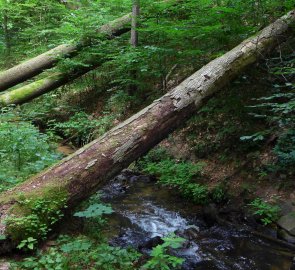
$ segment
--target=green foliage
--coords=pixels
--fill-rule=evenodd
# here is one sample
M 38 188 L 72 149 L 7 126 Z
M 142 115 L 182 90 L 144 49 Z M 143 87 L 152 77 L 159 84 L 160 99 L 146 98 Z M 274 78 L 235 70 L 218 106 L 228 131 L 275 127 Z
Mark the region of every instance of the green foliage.
M 84 112 L 76 112 L 68 121 L 62 122 L 50 121 L 51 131 L 58 134 L 62 134 L 73 141 L 78 145 L 83 145 L 88 143 L 96 137 L 105 133 L 113 124 L 113 115 L 107 114 L 97 119 L 95 119 L 91 116 Z
M 129 12 L 131 3 L 126 0 L 122 1 L 110 0 L 107 5 L 102 1 L 63 1 L 41 0 L 0 0 L 0 15 L 1 19 L 5 18 L 3 26 L 0 29 L 0 36 L 4 38 L 0 41 L 0 51 L 5 52 L 7 62 L 2 64 L 6 64 L 24 57 L 29 57 L 49 49 L 59 44 L 77 42 L 81 40 L 87 40 L 91 43 L 95 43 L 102 36 L 96 32 L 99 26 Z
M 162 238 L 164 241 L 164 243 L 153 248 L 152 252 L 151 253 L 151 258 L 144 264 L 142 268 L 144 269 L 167 270 L 172 269 L 176 269 L 180 267 L 184 261 L 184 259 L 173 256 L 168 254 L 169 249 L 175 249 L 180 248 L 185 240 L 184 238 L 178 237 L 172 234 L 166 237 Z
M 37 240 L 36 239 L 32 237 L 28 237 L 27 239 L 22 240 L 18 246 L 16 247 L 19 249 L 26 249 L 33 250 L 35 247 L 37 243 Z
M 89 206 L 86 210 L 78 212 L 77 212 L 73 215 L 79 217 L 91 218 L 96 217 L 100 217 L 104 214 L 109 214 L 113 213 L 113 211 L 111 207 L 103 204 L 96 203 Z
M 24 180 L 31 175 L 37 173 L 55 162 L 60 158 L 60 155 L 55 152 L 50 144 L 48 136 L 40 133 L 38 129 L 29 122 L 23 120 L 18 114 L 16 110 L 10 109 L 3 109 L 0 113 L 0 161 L 1 165 L 0 170 L 0 191 L 3 191 Z
M 210 195 L 213 201 L 214 202 L 219 204 L 220 203 L 226 202 L 229 198 L 228 190 L 229 188 L 227 184 L 226 183 L 222 183 L 217 185 L 210 191 Z
M 254 214 L 258 216 L 263 224 L 266 225 L 270 224 L 278 220 L 279 216 L 279 212 L 280 208 L 277 206 L 272 205 L 263 201 L 262 199 L 258 198 L 256 198 L 256 199 L 249 204 L 249 205 L 253 211 Z
M 92 244 L 89 240 L 85 239 L 79 239 L 78 237 L 78 239 L 71 241 L 68 243 L 63 244 L 60 248 L 62 252 L 69 253 L 77 251 L 85 251 L 89 250 L 92 245 Z
M 275 167 L 275 170 L 287 171 L 291 174 L 292 172 L 295 173 L 295 169 L 294 171 L 295 165 L 295 129 L 289 129 L 289 130 L 282 134 L 279 138 L 276 145 L 273 150 L 277 157 L 277 162 Z
M 266 91 L 256 80 L 256 84 L 259 85 L 259 91 L 255 91 L 254 84 L 255 74 L 248 74 L 250 75 L 241 77 L 231 86 L 224 91 L 219 93 L 207 102 L 200 112 L 191 118 L 188 129 L 186 131 L 186 135 L 190 144 L 198 158 L 214 158 L 218 155 L 221 160 L 236 159 L 240 156 L 244 157 L 246 153 L 255 149 L 260 145 L 260 141 L 250 144 L 242 144 L 239 138 L 248 132 L 252 134 L 257 132 L 261 127 L 260 122 L 248 115 L 249 110 L 244 104 L 253 104 L 252 97 Z
M 67 260 L 65 256 L 62 255 L 64 254 L 59 253 L 57 249 L 55 248 L 50 248 L 48 252 L 45 254 L 37 258 L 35 257 L 31 257 L 24 259 L 24 262 L 17 264 L 19 265 L 14 265 L 12 269 L 27 269 L 42 270 L 46 269 L 47 270 L 65 270 L 70 269 L 67 265 Z M 17 267 L 20 266 L 20 268 Z
M 133 266 L 133 262 L 139 258 L 139 254 L 133 250 L 122 249 L 117 247 L 112 247 L 105 243 L 98 243 L 84 237 L 79 237 L 75 239 L 64 237 L 60 241 L 60 246 L 55 248 L 51 248 L 47 251 L 41 253 L 36 257 L 31 257 L 27 258 L 22 262 L 13 265 L 14 269 L 31 269 L 38 270 L 51 269 L 53 270 L 82 269 L 121 270 L 131 270 L 135 269 Z
M 13 210 L 12 214 L 6 219 L 7 227 L 8 232 L 12 235 L 13 240 L 20 243 L 18 246 L 19 249 L 35 249 L 38 240 L 45 240 L 47 235 L 51 230 L 53 225 L 57 223 L 63 216 L 63 209 L 66 208 L 65 201 L 66 203 L 66 196 L 63 192 L 59 192 L 52 190 L 55 194 L 50 194 L 50 198 L 44 195 L 45 198 L 30 198 L 20 197 L 18 204 Z
M 161 147 L 156 147 L 149 151 L 148 154 L 141 158 L 137 163 L 138 169 L 140 169 L 140 170 L 146 167 L 147 164 L 152 163 L 156 163 L 161 161 L 162 160 L 167 159 L 167 160 L 172 158 L 172 156 L 168 153 L 166 149 Z
M 111 96 L 110 97 L 107 102 L 106 109 L 118 117 L 123 116 L 126 114 L 127 110 L 130 106 L 132 104 L 136 103 L 136 99 L 131 96 L 127 93 L 122 90 L 116 90 L 116 92 Z
M 209 200 L 208 195 L 209 197 L 209 193 L 208 188 L 206 185 L 203 185 L 195 183 L 185 183 L 179 187 L 180 189 L 182 194 L 186 197 L 190 199 L 194 202 L 198 204 L 207 204 Z
M 113 209 L 110 205 L 102 203 L 101 200 L 101 193 L 97 193 L 92 196 L 87 200 L 82 203 L 79 207 L 80 211 L 74 212 L 74 216 L 82 219 L 83 225 L 83 233 L 88 236 L 94 239 L 101 240 L 103 235 L 102 236 L 101 230 L 107 226 L 108 216 L 113 213 Z
M 138 259 L 139 255 L 137 252 L 130 250 L 122 249 L 118 247 L 114 247 L 110 246 L 107 244 L 103 244 L 99 246 L 98 247 L 98 248 L 91 251 L 91 259 L 95 261 L 95 264 L 94 264 L 97 269 L 108 270 L 115 270 L 120 269 L 125 270 L 130 270 L 134 269 L 133 264 L 134 261 Z
M 268 136 L 274 134 L 278 136 L 277 142 L 273 148 L 273 152 L 277 158 L 272 164 L 268 164 L 268 169 L 275 172 L 287 172 L 290 176 L 295 173 L 295 123 L 295 89 L 294 78 L 293 78 L 295 70 L 294 65 L 295 63 L 293 55 L 286 55 L 283 59 L 279 58 L 270 59 L 270 72 L 276 80 L 271 89 L 273 94 L 256 99 L 257 104 L 250 106 L 251 110 L 251 115 L 257 119 L 262 119 L 268 123 L 268 127 L 265 131 L 261 131 L 253 135 L 241 137 L 241 140 L 249 140 L 253 141 L 264 140 L 268 134 Z
M 157 176 L 160 184 L 176 188 L 180 191 L 183 196 L 190 199 L 198 204 L 206 204 L 208 201 L 208 197 L 209 193 L 208 188 L 204 185 L 198 184 L 192 181 L 193 177 L 199 177 L 204 165 L 203 163 L 199 163 L 195 164 L 188 162 L 177 162 L 169 157 L 165 159 L 162 155 L 162 160 L 157 161 L 160 157 L 163 150 L 159 149 L 155 152 L 151 152 L 144 158 L 139 162 L 139 168 L 141 168 L 143 172 L 151 174 Z M 155 162 L 151 161 L 155 159 Z

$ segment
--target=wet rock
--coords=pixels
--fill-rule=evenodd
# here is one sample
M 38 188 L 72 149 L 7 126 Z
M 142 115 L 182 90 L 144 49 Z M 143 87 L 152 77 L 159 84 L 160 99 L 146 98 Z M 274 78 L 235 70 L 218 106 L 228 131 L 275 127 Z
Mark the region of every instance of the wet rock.
M 268 227 L 267 225 L 267 227 L 263 226 L 262 228 L 261 226 L 261 230 L 263 234 L 273 238 L 276 239 L 278 235 L 278 231 L 277 226 Z
M 290 212 L 294 212 L 295 211 L 295 207 L 292 202 L 293 201 L 285 201 L 280 204 L 279 205 L 279 206 L 281 210 L 280 212 L 282 216 L 289 214 Z
M 295 270 L 295 257 L 293 257 L 292 264 L 293 265 L 291 265 L 289 270 Z
M 138 182 L 137 181 L 139 180 L 139 176 L 134 176 L 130 177 L 130 181 L 129 179 L 130 183 Z
M 180 236 L 185 238 L 189 240 L 193 240 L 198 238 L 199 232 L 200 231 L 198 226 L 193 225 L 189 225 L 186 230 L 185 230 L 181 233 L 179 233 Z
M 245 214 L 244 218 L 244 222 L 249 226 L 254 229 L 256 229 L 261 225 L 258 223 L 258 219 L 254 216 L 253 215 L 253 214 L 248 213 L 246 214 Z
M 284 240 L 290 243 L 295 244 L 295 236 L 290 235 L 288 232 L 283 229 L 279 229 L 278 232 L 278 236 L 279 238 Z
M 117 175 L 114 179 L 115 182 L 126 182 L 128 180 L 128 176 L 122 173 L 122 174 Z
M 219 219 L 218 212 L 218 211 L 215 204 L 209 204 L 203 208 L 203 217 L 205 221 L 208 226 L 212 226 L 217 223 Z
M 283 216 L 278 220 L 277 224 L 283 229 L 287 231 L 290 235 L 295 236 L 295 212 L 291 212 Z
M 140 250 L 143 249 L 149 249 L 149 250 L 155 247 L 164 243 L 164 242 L 160 236 L 155 236 L 157 237 L 154 237 L 143 243 L 144 244 L 139 245 L 138 249 Z
M 153 176 L 141 175 L 138 177 L 140 179 L 138 180 L 146 183 L 153 182 L 157 181 L 155 180 L 157 179 Z

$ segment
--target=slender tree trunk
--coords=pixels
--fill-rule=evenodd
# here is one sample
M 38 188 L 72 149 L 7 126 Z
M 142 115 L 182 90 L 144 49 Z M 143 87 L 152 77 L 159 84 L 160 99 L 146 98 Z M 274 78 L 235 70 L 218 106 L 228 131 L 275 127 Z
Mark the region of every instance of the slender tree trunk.
M 143 155 L 188 119 L 214 94 L 240 74 L 245 68 L 254 63 L 277 45 L 289 34 L 290 27 L 295 21 L 295 12 L 294 10 L 264 29 L 257 35 L 245 41 L 227 53 L 209 63 L 159 99 L 155 101 L 150 105 L 105 134 L 101 137 L 87 145 L 59 163 L 10 190 L 0 195 L 0 240 L 0 251 L 4 253 L 12 249 L 16 244 L 30 236 L 38 237 L 38 230 L 32 230 L 29 218 L 30 208 L 24 206 L 20 203 L 26 199 L 31 202 L 40 199 L 48 201 L 56 201 L 58 194 L 63 194 L 63 199 L 68 207 L 73 207 L 96 191 L 101 186 L 138 158 Z M 26 222 L 21 225 L 12 217 L 17 217 Z M 30 231 L 26 231 L 29 225 Z M 53 225 L 45 224 L 49 227 Z
M 131 32 L 130 45 L 134 48 L 138 47 L 138 38 L 139 36 L 137 28 L 138 26 L 138 20 L 140 13 L 140 0 L 133 0 L 132 13 Z M 132 95 L 137 91 L 137 83 L 136 85 L 137 77 L 137 70 L 135 69 L 131 69 L 130 74 L 130 76 L 133 81 L 129 86 L 129 94 Z
M 8 18 L 6 10 L 4 16 L 3 20 L 4 36 L 5 39 L 6 57 L 9 57 L 10 55 L 11 45 L 10 41 L 10 37 L 8 27 Z
M 5 7 L 3 13 L 3 30 L 4 34 L 5 48 L 5 58 L 8 59 L 10 55 L 11 47 L 11 40 L 9 30 L 8 23 L 9 25 L 8 10 L 7 12 L 8 7 L 8 3 L 9 2 L 5 1 Z
M 131 31 L 131 38 L 130 42 L 133 47 L 137 47 L 138 45 L 138 29 L 137 31 L 138 23 L 138 18 L 140 14 L 140 1 L 138 0 L 133 0 L 132 13 Z
M 63 57 L 68 57 L 72 56 L 84 46 L 88 43 L 82 40 L 79 44 L 63 44 L 40 55 L 36 57 L 30 59 L 20 64 L 0 73 L 0 91 L 3 91 L 22 82 L 35 76 L 39 74 L 46 69 L 51 68 Z M 128 14 L 107 24 L 102 26 L 98 30 L 98 32 L 102 33 L 111 38 L 114 36 L 120 35 L 130 30 L 130 28 L 126 28 L 126 25 L 131 22 L 131 14 Z

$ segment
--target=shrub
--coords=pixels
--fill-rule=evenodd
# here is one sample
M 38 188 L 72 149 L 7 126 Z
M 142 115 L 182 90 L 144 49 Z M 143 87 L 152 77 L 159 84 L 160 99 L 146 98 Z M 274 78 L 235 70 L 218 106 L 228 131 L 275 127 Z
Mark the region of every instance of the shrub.
M 222 203 L 227 201 L 229 197 L 228 190 L 228 185 L 227 187 L 226 183 L 222 183 L 217 185 L 210 191 L 210 195 L 212 199 L 215 203 Z
M 184 197 L 190 199 L 196 203 L 201 204 L 206 204 L 208 201 L 208 189 L 205 185 L 197 184 L 192 181 L 193 177 L 200 176 L 201 171 L 204 165 L 203 163 L 194 164 L 190 162 L 182 162 L 177 163 L 174 159 L 167 158 L 157 162 L 152 162 L 148 161 L 144 163 L 142 170 L 146 173 L 152 174 L 158 177 L 158 182 L 163 185 L 170 186 L 178 189 Z
M 256 199 L 249 204 L 249 205 L 253 211 L 253 213 L 259 217 L 261 222 L 265 225 L 271 224 L 273 222 L 279 219 L 279 212 L 280 208 L 277 206 L 272 205 L 263 201 L 262 199 L 258 198 L 256 198 Z
M 51 130 L 57 133 L 62 134 L 68 138 L 70 138 L 75 144 L 79 145 L 83 145 L 88 143 L 94 139 L 97 136 L 104 134 L 107 130 L 111 128 L 113 124 L 113 116 L 106 114 L 100 118 L 96 119 L 84 112 L 76 112 L 68 121 L 64 122 L 59 122 L 51 121 L 50 124 Z
M 28 177 L 42 170 L 57 161 L 61 156 L 54 151 L 52 146 L 49 141 L 47 135 L 39 133 L 41 132 L 29 122 L 23 121 L 19 116 L 15 110 L 7 109 L 3 109 L 0 113 L 0 191 L 5 190 L 22 181 Z
M 75 239 L 68 237 L 63 237 L 60 241 L 60 246 L 55 248 L 51 248 L 47 251 L 39 253 L 36 257 L 31 257 L 27 258 L 22 262 L 15 263 L 12 265 L 12 269 L 29 269 L 42 270 L 46 269 L 50 270 L 85 269 L 116 270 L 131 270 L 135 269 L 133 266 L 133 262 L 137 260 L 139 256 L 139 254 L 133 250 L 119 248 L 110 246 L 106 243 L 102 242 L 98 243 L 84 237 L 79 237 Z
M 153 248 L 152 252 L 151 253 L 151 259 L 150 259 L 143 265 L 143 269 L 160 270 L 166 270 L 175 269 L 179 267 L 184 261 L 184 259 L 169 255 L 168 252 L 169 248 L 171 248 L 175 249 L 181 247 L 182 243 L 186 240 L 184 238 L 178 237 L 177 237 L 173 234 L 166 237 L 162 238 L 164 241 L 164 243 Z

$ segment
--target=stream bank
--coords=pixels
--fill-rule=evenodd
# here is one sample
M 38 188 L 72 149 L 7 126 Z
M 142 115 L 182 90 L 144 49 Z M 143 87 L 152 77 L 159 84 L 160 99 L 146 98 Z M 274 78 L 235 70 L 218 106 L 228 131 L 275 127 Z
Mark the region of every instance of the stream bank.
M 208 216 L 202 207 L 194 205 L 180 197 L 175 191 L 157 185 L 152 177 L 133 173 L 126 170 L 114 179 L 102 189 L 102 202 L 111 203 L 115 213 L 110 216 L 107 228 L 103 231 L 108 237 L 111 245 L 126 247 L 130 246 L 148 255 L 151 248 L 161 243 L 160 238 L 172 232 L 186 239 L 184 246 L 173 254 L 186 259 L 181 269 L 186 270 L 193 269 L 224 270 L 238 269 L 249 270 L 291 270 L 294 251 L 278 242 L 274 242 L 250 233 L 251 228 L 247 226 L 235 226 L 228 222 L 221 223 L 208 220 Z M 228 216 L 234 219 L 237 215 L 233 213 L 238 209 L 231 204 L 232 211 L 228 205 Z M 237 219 L 236 223 L 241 222 Z

